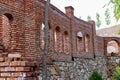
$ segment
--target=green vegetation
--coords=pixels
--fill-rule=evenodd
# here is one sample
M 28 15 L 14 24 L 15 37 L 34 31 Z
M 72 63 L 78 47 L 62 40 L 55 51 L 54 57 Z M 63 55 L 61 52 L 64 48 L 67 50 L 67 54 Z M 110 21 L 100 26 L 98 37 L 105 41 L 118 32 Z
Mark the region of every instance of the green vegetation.
M 120 18 L 120 0 L 110 0 L 111 5 L 112 4 L 114 12 L 113 11 L 116 21 L 118 22 Z
M 116 71 L 113 75 L 113 80 L 120 80 L 120 67 L 118 66 L 116 66 Z
M 79 16 L 79 20 L 80 19 L 83 17 Z
M 118 35 L 120 35 L 120 29 L 118 32 Z
M 105 19 L 106 25 L 109 25 L 111 23 L 110 18 L 110 13 L 108 8 L 106 8 L 104 15 L 105 15 Z
M 96 24 L 98 28 L 101 26 L 101 22 L 99 13 L 96 13 Z
M 89 80 L 102 80 L 102 78 L 101 73 L 100 75 L 97 71 L 93 71 L 89 78 Z
M 88 21 L 91 20 L 91 16 L 87 16 L 87 19 Z

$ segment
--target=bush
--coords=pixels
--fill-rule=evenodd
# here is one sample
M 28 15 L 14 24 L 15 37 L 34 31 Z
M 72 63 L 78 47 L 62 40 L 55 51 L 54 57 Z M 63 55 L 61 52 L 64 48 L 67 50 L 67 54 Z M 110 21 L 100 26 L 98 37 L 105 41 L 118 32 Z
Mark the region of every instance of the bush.
M 97 71 L 93 71 L 89 78 L 89 80 L 102 80 L 102 78 L 101 73 L 100 75 Z
M 118 66 L 116 66 L 116 71 L 113 75 L 113 80 L 120 80 L 120 67 Z

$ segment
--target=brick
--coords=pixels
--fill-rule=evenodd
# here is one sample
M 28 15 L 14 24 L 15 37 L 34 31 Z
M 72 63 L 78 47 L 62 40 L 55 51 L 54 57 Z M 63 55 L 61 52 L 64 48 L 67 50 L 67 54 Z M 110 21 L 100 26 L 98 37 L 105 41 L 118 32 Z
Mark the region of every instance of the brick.
M 20 64 L 22 66 L 27 66 L 28 63 L 25 61 L 21 61 Z
M 12 72 L 12 77 L 22 77 L 23 76 L 21 72 L 14 72 L 13 74 Z
M 11 58 L 5 57 L 5 62 L 10 62 L 14 60 L 15 59 Z
M 14 61 L 10 63 L 10 66 L 26 66 L 26 62 L 24 61 Z
M 6 80 L 16 80 L 18 78 L 6 78 Z
M 10 63 L 10 66 L 16 67 L 14 66 L 20 66 L 20 64 L 21 66 L 20 61 L 14 61 Z
M 16 67 L 16 71 L 30 71 L 30 67 Z
M 11 76 L 10 73 L 1 73 L 1 77 L 10 77 Z
M 6 78 L 0 78 L 0 80 L 6 80 Z
M 0 62 L 3 62 L 5 59 L 1 57 L 0 58 Z
M 7 71 L 13 72 L 11 71 L 16 71 L 15 68 L 16 67 L 6 67 L 5 66 L 4 71 L 9 72 Z
M 4 66 L 9 66 L 9 62 L 0 62 L 0 67 L 4 67 L 2 66 L 6 67 Z
M 20 77 L 16 77 L 18 78 L 11 77 L 13 78 L 6 78 L 6 80 L 22 80 L 24 78 Z
M 12 58 L 13 57 L 21 57 L 21 54 L 16 54 L 18 53 L 14 54 L 8 54 L 8 57 Z

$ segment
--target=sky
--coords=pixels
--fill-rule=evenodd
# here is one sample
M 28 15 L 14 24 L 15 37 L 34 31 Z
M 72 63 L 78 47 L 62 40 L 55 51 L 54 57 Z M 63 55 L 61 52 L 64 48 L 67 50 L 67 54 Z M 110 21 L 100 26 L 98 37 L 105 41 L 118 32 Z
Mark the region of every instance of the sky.
M 104 13 L 106 9 L 107 8 L 103 8 L 103 6 L 107 4 L 108 2 L 109 4 L 109 0 L 51 0 L 51 3 L 59 9 L 65 13 L 65 11 L 64 7 L 69 6 L 73 6 L 74 8 L 74 15 L 79 18 L 80 16 L 82 20 L 83 18 L 83 20 L 87 21 L 87 16 L 91 16 L 92 20 L 96 20 L 96 13 L 99 13 L 100 15 L 100 19 L 102 22 L 102 24 L 99 29 L 104 28 L 115 25 L 120 23 L 120 22 L 117 23 L 114 18 L 113 15 L 113 11 L 111 10 L 113 10 L 111 6 L 110 8 L 110 12 L 111 20 L 111 24 L 107 26 L 105 23 L 105 18 Z

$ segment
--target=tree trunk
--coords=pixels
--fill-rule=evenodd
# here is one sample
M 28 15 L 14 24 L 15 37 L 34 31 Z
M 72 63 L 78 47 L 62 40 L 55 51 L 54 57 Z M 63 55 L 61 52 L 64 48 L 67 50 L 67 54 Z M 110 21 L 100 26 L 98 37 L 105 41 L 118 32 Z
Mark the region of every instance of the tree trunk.
M 44 35 L 45 39 L 43 40 L 45 41 L 44 48 L 43 61 L 43 76 L 42 80 L 48 80 L 47 69 L 47 55 L 49 51 L 49 32 L 48 19 L 48 13 L 50 2 L 50 0 L 47 0 L 45 6 L 45 20 L 44 18 L 45 22 Z

